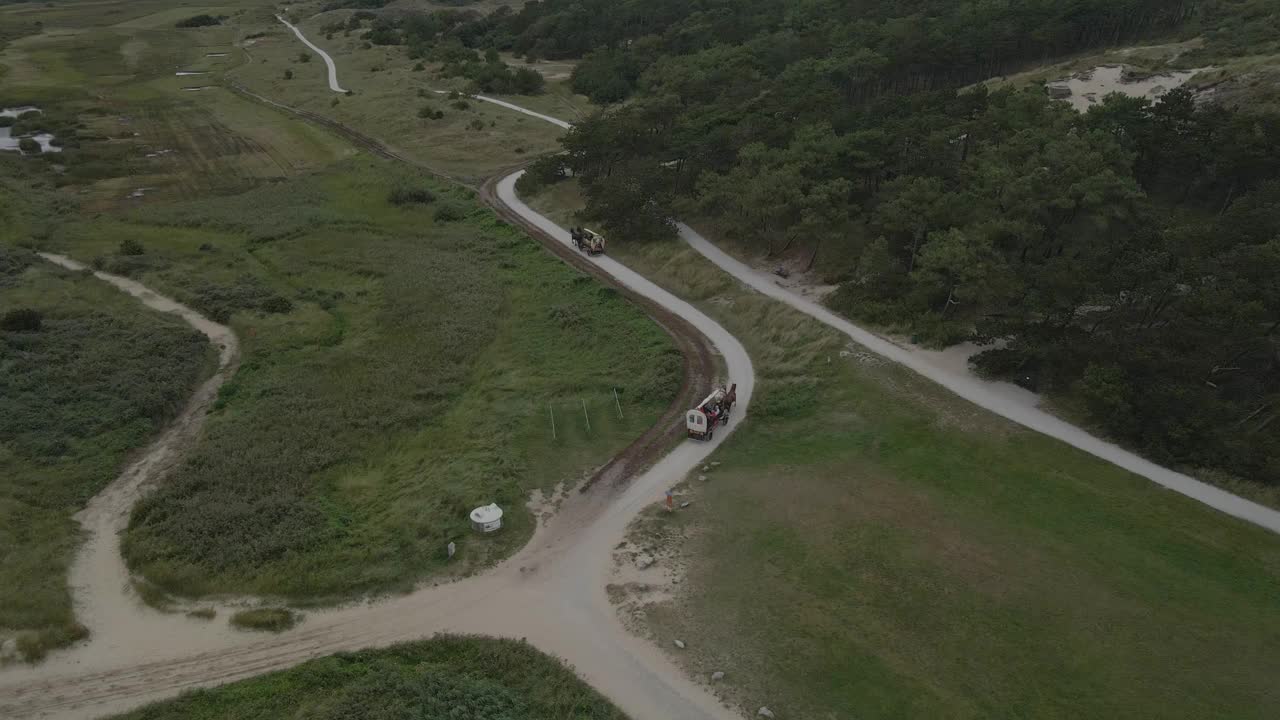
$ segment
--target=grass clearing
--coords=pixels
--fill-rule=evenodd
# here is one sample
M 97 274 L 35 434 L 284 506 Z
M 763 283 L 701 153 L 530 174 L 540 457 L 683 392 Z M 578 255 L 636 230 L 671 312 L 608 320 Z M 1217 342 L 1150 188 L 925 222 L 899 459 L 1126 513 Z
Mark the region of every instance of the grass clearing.
M 144 446 L 180 409 L 197 383 L 213 369 L 213 357 L 204 337 L 172 316 L 140 311 L 136 300 L 87 275 L 62 270 L 11 244 L 0 244 L 0 316 L 21 308 L 34 309 L 42 319 L 38 331 L 0 330 L 0 544 L 5 550 L 0 560 L 0 640 L 14 638 L 22 655 L 34 661 L 49 649 L 82 638 L 87 631 L 75 621 L 66 576 L 78 539 L 78 528 L 71 515 L 115 478 L 131 453 Z
M 402 644 L 385 649 L 336 654 L 308 662 L 294 668 L 210 689 L 202 689 L 122 715 L 116 720 L 240 720 L 283 720 L 302 717 L 318 720 L 347 720 L 351 718 L 455 718 L 459 720 L 625 720 L 623 713 L 578 678 L 570 668 L 521 641 L 442 635 L 425 641 Z
M 689 648 L 673 656 L 696 677 L 726 671 L 721 689 L 749 711 L 766 704 L 782 717 L 1063 717 L 1260 718 L 1270 715 L 1280 663 L 1280 617 L 1273 611 L 1280 592 L 1280 539 L 969 405 L 915 375 L 860 352 L 842 336 L 787 307 L 745 290 L 691 249 L 675 243 L 635 247 L 615 240 L 610 253 L 699 306 L 744 341 L 760 376 L 750 419 L 715 456 L 720 465 L 706 482 L 687 482 L 691 506 L 673 516 L 651 512 L 633 528 L 639 544 L 666 548 L 686 571 L 676 601 L 646 607 L 647 630 L 662 647 L 681 637 Z
M 282 632 L 292 628 L 301 621 L 302 615 L 286 608 L 270 607 L 240 611 L 233 614 L 229 621 L 232 626 L 244 630 L 272 632 Z

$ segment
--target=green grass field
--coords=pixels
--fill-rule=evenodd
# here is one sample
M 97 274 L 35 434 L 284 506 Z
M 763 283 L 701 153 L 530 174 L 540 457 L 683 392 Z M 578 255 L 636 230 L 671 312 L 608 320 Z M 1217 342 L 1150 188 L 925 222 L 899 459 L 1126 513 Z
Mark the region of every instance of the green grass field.
M 430 640 L 399 645 L 386 649 L 344 653 L 307 662 L 299 667 L 207 690 L 199 690 L 119 716 L 115 720 L 284 720 L 303 717 L 313 720 L 348 720 L 354 718 L 446 718 L 460 720 L 626 720 L 622 712 L 576 677 L 571 669 L 523 642 L 476 637 L 438 636 Z
M 34 309 L 44 317 L 39 331 L 17 331 L 0 327 L 0 548 L 0 640 L 13 637 L 21 654 L 32 659 L 85 633 L 75 620 L 66 578 L 79 534 L 71 515 L 115 478 L 131 453 L 144 445 L 180 410 L 196 383 L 212 369 L 213 359 L 205 338 L 174 317 L 140 310 L 136 301 L 94 278 L 56 268 L 28 251 L 0 243 L 0 317 L 22 308 Z
M 751 711 L 764 704 L 786 717 L 974 718 L 1054 717 L 1269 718 L 1280 666 L 1280 538 L 986 413 L 912 374 L 866 354 L 832 330 L 738 285 L 687 247 L 673 243 L 639 247 L 615 241 L 610 253 L 697 305 L 744 341 L 760 379 L 749 422 L 718 452 L 709 482 L 689 481 L 690 507 L 674 516 L 649 512 L 633 529 L 641 545 L 672 549 L 685 570 L 680 599 L 647 608 L 648 630 L 665 648 L 675 636 L 689 643 L 675 658 L 699 677 L 725 670 L 729 695 Z M 536 203 L 568 217 L 573 188 L 559 187 Z

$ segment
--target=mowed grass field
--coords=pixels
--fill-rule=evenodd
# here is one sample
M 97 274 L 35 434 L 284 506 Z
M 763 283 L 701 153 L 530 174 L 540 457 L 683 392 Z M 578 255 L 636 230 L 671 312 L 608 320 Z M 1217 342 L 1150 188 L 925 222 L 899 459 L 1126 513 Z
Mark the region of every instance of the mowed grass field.
M 531 491 L 576 482 L 650 426 L 680 384 L 681 360 L 663 331 L 617 294 L 567 267 L 478 206 L 468 192 L 449 188 L 390 163 L 360 159 L 318 174 L 229 197 L 143 209 L 129 215 L 64 223 L 46 244 L 115 272 L 128 275 L 233 325 L 243 340 L 243 366 L 226 387 L 190 460 L 135 510 L 123 547 L 132 567 L 161 588 L 180 595 L 243 592 L 283 596 L 296 602 L 408 587 L 418 579 L 443 571 L 465 573 L 505 555 L 528 539 L 534 519 L 524 505 Z M 505 531 L 492 539 L 469 533 L 468 510 L 493 501 L 507 510 Z M 433 203 L 396 206 L 387 200 L 395 187 L 434 193 Z M 141 244 L 144 254 L 128 256 L 116 252 L 125 238 Z M 457 540 L 459 555 L 446 566 L 445 544 Z
M 387 649 L 344 653 L 308 662 L 298 667 L 207 690 L 199 690 L 119 716 L 116 720 L 284 720 L 303 717 L 313 720 L 349 720 L 353 718 L 457 718 L 461 720 L 626 720 L 622 712 L 578 678 L 571 669 L 523 642 L 476 637 L 438 636 L 430 640 L 399 645 Z
M 376 138 L 407 157 L 473 185 L 500 171 L 558 149 L 561 130 L 543 121 L 479 101 L 450 99 L 433 91 L 465 88 L 462 79 L 437 77 L 438 64 L 426 62 L 422 71 L 412 70 L 418 62 L 409 58 L 403 46 L 374 46 L 364 49 L 363 30 L 326 36 L 320 29 L 328 23 L 345 20 L 353 10 L 321 11 L 323 2 L 290 5 L 290 12 L 305 35 L 335 59 L 340 86 L 352 93 L 350 97 L 329 90 L 325 63 L 275 18 L 269 5 L 236 19 L 242 35 L 259 35 L 245 41 L 249 61 L 228 74 L 229 78 L 266 97 L 329 117 Z M 589 111 L 585 98 L 574 96 L 562 80 L 555 80 L 544 95 L 506 98 L 515 102 L 553 115 L 568 117 Z M 441 119 L 423 119 L 417 115 L 424 106 L 444 113 Z M 303 53 L 313 56 L 308 62 L 299 62 Z
M 673 657 L 697 677 L 726 671 L 717 687 L 750 712 L 766 704 L 780 717 L 935 718 L 1265 718 L 1274 715 L 1280 674 L 1280 538 L 979 410 L 901 368 L 886 364 L 808 317 L 746 290 L 682 243 L 634 246 L 615 240 L 610 253 L 699 306 L 745 342 L 760 377 L 750 419 L 713 458 L 723 465 L 684 488 L 693 504 L 673 516 L 651 512 L 633 529 L 637 543 L 673 553 L 665 562 L 684 566 L 676 600 L 647 607 L 647 629 L 663 648 L 679 637 L 689 645 Z M 538 204 L 570 217 L 576 192 L 564 184 L 541 196 Z
M 213 369 L 213 358 L 205 338 L 175 317 L 142 310 L 136 300 L 91 277 L 61 269 L 10 243 L 6 236 L 0 244 L 0 549 L 0 642 L 13 639 L 16 652 L 29 659 L 39 658 L 47 649 L 81 637 L 86 631 L 76 623 L 66 579 L 80 532 L 71 515 L 114 479 L 132 452 L 146 444 L 182 407 L 197 383 Z M 21 309 L 35 310 L 43 318 L 39 330 L 18 330 L 2 326 L 4 316 Z

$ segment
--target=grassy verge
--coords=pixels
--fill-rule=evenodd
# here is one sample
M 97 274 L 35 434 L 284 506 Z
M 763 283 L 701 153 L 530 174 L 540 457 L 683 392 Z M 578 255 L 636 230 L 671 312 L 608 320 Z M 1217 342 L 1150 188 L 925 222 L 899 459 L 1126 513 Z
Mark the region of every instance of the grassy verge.
M 120 716 L 116 720 L 212 720 L 248 718 L 271 720 L 305 717 L 317 720 L 346 720 L 350 718 L 455 718 L 459 720 L 556 720 L 625 720 L 623 713 L 575 676 L 571 669 L 522 642 L 474 637 L 440 636 L 430 640 L 399 645 L 387 649 L 344 653 L 311 661 L 295 668 L 207 690 L 199 690 Z
M 636 524 L 636 544 L 665 549 L 668 563 L 686 570 L 675 600 L 645 606 L 645 628 L 666 648 L 674 636 L 689 646 L 674 657 L 696 676 L 727 672 L 719 688 L 749 711 L 766 704 L 782 717 L 1265 717 L 1275 693 L 1271 679 L 1280 668 L 1280 618 L 1273 609 L 1280 587 L 1280 539 L 1081 453 L 989 415 L 902 369 L 883 363 L 811 319 L 744 289 L 683 244 L 635 247 L 615 240 L 610 253 L 701 307 L 744 341 L 760 375 L 749 422 L 721 449 L 709 481 L 688 483 L 689 508 L 671 516 L 655 513 Z
M 129 215 L 70 221 L 59 226 L 46 244 L 140 280 L 232 325 L 242 338 L 242 369 L 224 388 L 192 459 L 135 510 L 124 544 L 127 560 L 159 589 L 182 596 L 232 592 L 278 595 L 297 601 L 407 588 L 416 580 L 438 572 L 467 573 L 517 549 L 533 530 L 533 515 L 523 506 L 531 491 L 577 481 L 652 424 L 679 382 L 680 358 L 659 328 L 633 306 L 563 264 L 477 206 L 469 193 L 436 184 L 397 165 L 362 159 L 326 173 L 225 198 L 144 209 Z M 492 501 L 507 509 L 506 528 L 494 538 L 469 533 L 467 511 Z M 434 201 L 395 206 L 388 197 L 404 187 L 425 191 Z M 458 556 L 447 562 L 444 548 L 457 540 Z M 120 254 L 126 239 L 141 254 Z M 615 388 L 626 418 L 616 414 Z
M 271 607 L 240 611 L 235 613 L 230 619 L 231 625 L 240 629 L 257 631 L 280 632 L 287 630 L 295 626 L 301 619 L 301 615 L 286 608 Z
M 38 330 L 0 329 L 0 548 L 0 640 L 12 637 L 23 657 L 36 660 L 48 649 L 82 637 L 86 630 L 75 622 L 66 576 L 79 536 L 72 514 L 115 478 L 131 453 L 144 445 L 180 410 L 196 383 L 214 367 L 206 339 L 174 317 L 139 310 L 137 301 L 89 276 L 62 270 L 13 245 L 0 244 L 0 317 L 20 309 L 32 309 L 42 318 Z

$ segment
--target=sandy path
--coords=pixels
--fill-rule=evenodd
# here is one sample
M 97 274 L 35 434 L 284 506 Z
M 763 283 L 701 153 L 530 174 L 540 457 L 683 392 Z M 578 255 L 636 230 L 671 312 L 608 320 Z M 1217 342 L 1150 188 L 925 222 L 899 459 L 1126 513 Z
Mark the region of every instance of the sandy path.
M 743 346 L 714 321 L 614 260 L 603 256 L 590 260 L 625 285 L 687 321 L 714 342 L 738 388 L 739 415 L 708 444 L 687 440 L 623 488 L 600 483 L 587 493 L 572 493 L 555 516 L 541 524 L 530 543 L 513 557 L 481 576 L 384 600 L 309 613 L 301 627 L 277 636 L 230 631 L 223 616 L 209 623 L 161 613 L 138 603 L 123 585 L 127 578 L 114 537 L 138 489 L 129 472 L 118 483 L 133 484 L 129 493 L 110 489 L 91 504 L 103 508 L 86 515 L 104 518 L 100 533 L 104 540 L 87 547 L 80 562 L 88 571 L 73 575 L 79 607 L 94 636 L 87 644 L 55 654 L 42 665 L 0 670 L 0 718 L 88 718 L 122 711 L 196 687 L 214 685 L 290 666 L 321 655 L 424 637 L 441 631 L 477 633 L 527 639 L 541 649 L 561 657 L 636 720 L 725 720 L 738 717 L 705 689 L 691 681 L 653 645 L 624 631 L 604 590 L 612 571 L 611 549 L 621 541 L 632 518 L 705 460 L 747 415 L 754 386 L 754 371 Z M 517 173 L 499 182 L 496 192 L 512 209 L 568 247 L 569 233 L 526 207 L 513 193 Z M 155 308 L 179 313 L 193 322 L 205 322 L 199 316 L 129 280 L 97 274 Z M 228 368 L 235 357 L 233 335 L 220 335 Z M 79 263 L 50 255 L 50 260 L 78 269 Z M 226 330 L 207 322 L 210 331 Z
M 321 57 L 327 67 L 329 88 L 333 91 L 339 93 L 348 92 L 339 85 L 337 75 L 337 68 L 332 58 L 322 49 L 313 43 L 295 26 L 287 21 L 284 17 L 277 15 L 276 18 L 296 35 L 300 41 L 313 50 Z
M 726 253 L 688 226 L 678 223 L 679 235 L 692 247 L 723 270 L 759 292 L 784 303 L 843 333 L 872 352 L 908 368 L 977 405 L 1030 429 L 1061 441 L 1211 507 L 1280 534 L 1280 511 L 1266 507 L 1180 473 L 1158 465 L 1035 407 L 1036 397 L 1007 383 L 988 381 L 957 365 L 954 355 L 899 345 L 854 324 L 801 294 L 780 285 L 774 276 L 753 268 Z M 492 98 L 473 96 L 477 99 L 516 109 L 529 115 L 542 118 L 562 127 L 571 127 L 570 123 L 552 118 Z

